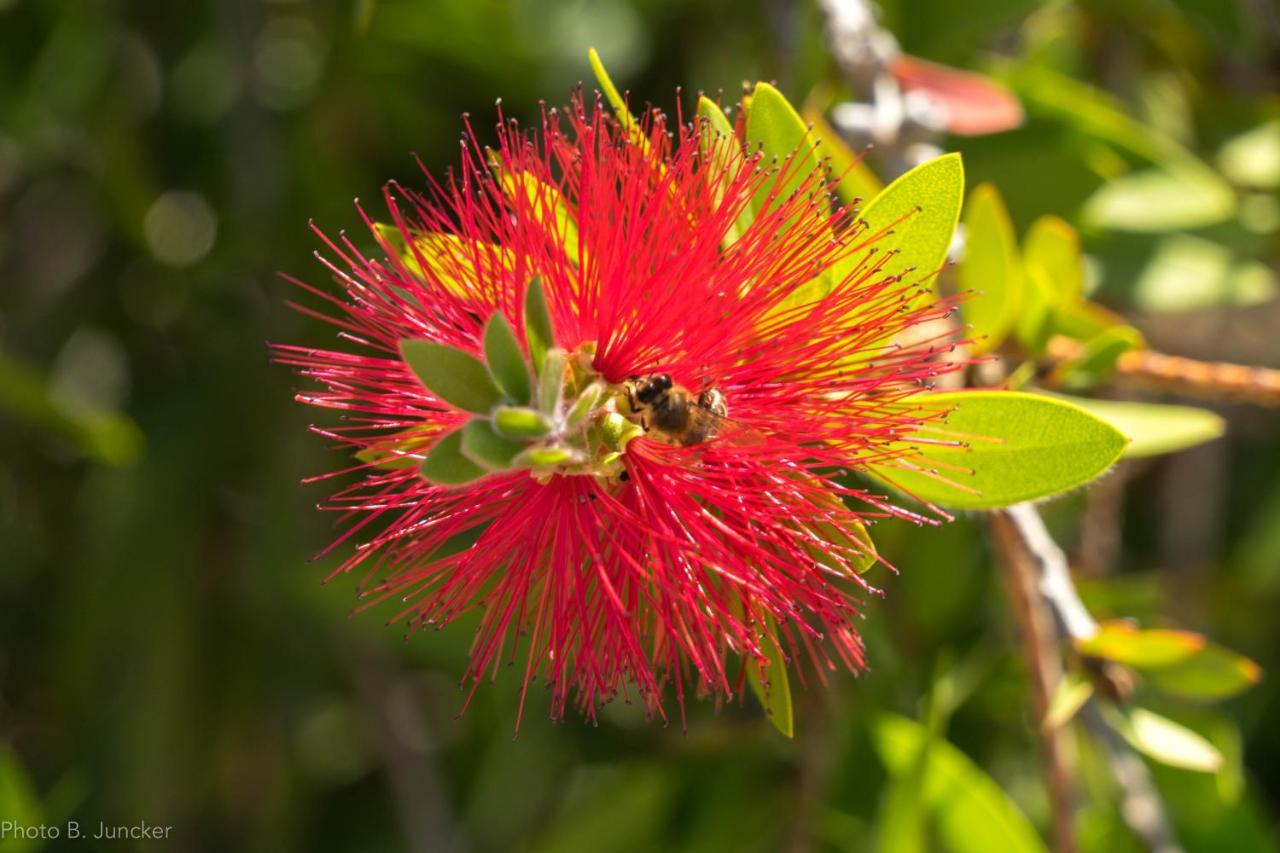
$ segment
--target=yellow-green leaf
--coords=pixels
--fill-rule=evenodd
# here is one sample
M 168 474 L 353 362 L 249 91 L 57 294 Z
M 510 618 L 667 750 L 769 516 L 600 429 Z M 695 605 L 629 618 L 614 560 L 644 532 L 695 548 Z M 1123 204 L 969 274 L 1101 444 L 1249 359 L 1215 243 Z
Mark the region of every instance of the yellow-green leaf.
M 766 634 L 764 644 L 769 660 L 762 673 L 760 665 L 754 660 L 746 661 L 747 681 L 775 728 L 786 737 L 791 738 L 794 733 L 793 707 L 785 659 L 776 635 L 776 626 L 768 619 L 769 630 Z
M 1130 711 L 1126 720 L 1117 720 L 1112 717 L 1117 729 L 1134 748 L 1156 761 L 1170 766 L 1206 773 L 1215 773 L 1223 766 L 1223 756 L 1217 748 L 1201 735 L 1160 715 L 1143 708 L 1135 708 Z
M 779 91 L 768 83 L 761 82 L 755 86 L 746 122 L 745 131 L 749 152 L 758 144 L 766 157 L 765 167 L 770 167 L 769 157 L 776 161 L 776 167 L 785 172 L 786 178 L 783 182 L 766 181 L 757 192 L 752 205 L 758 214 L 765 210 L 769 196 L 776 192 L 774 204 L 778 204 L 795 191 L 815 172 L 823 168 L 817 154 L 815 140 L 797 111 Z M 814 186 L 813 191 L 821 191 L 821 187 Z
M 1027 267 L 1039 267 L 1045 274 L 1052 287 L 1052 304 L 1074 304 L 1083 298 L 1084 269 L 1079 237 L 1076 230 L 1058 216 L 1043 216 L 1033 223 L 1024 239 L 1023 256 Z
M 961 509 L 989 509 L 1053 496 L 1085 484 L 1107 470 L 1118 458 L 1127 440 L 1116 429 L 1078 406 L 1041 395 L 1009 391 L 967 391 L 920 395 L 917 401 L 951 411 L 944 423 L 925 425 L 910 443 L 919 453 L 899 463 L 905 468 L 874 464 L 867 466 L 872 475 L 921 501 Z
M 1165 693 L 1187 699 L 1206 701 L 1216 701 L 1232 697 L 1259 683 L 1262 677 L 1262 670 L 1254 661 L 1214 643 L 1210 643 L 1190 657 L 1174 665 L 1144 673 L 1152 687 Z
M 1022 266 L 1014 230 L 1002 197 L 992 184 L 982 184 L 970 196 L 965 215 L 965 256 L 957 271 L 960 288 L 972 292 L 961 304 L 961 311 L 970 328 L 966 334 L 974 340 L 972 347 L 975 355 L 997 349 L 1011 329 L 1022 302 Z
M 1152 168 L 1117 177 L 1100 187 L 1086 202 L 1082 212 L 1083 220 L 1094 227 L 1137 232 L 1151 232 L 1198 228 L 1222 222 L 1235 215 L 1236 198 L 1232 188 L 1212 170 L 1200 163 L 1180 162 L 1164 168 Z
M 964 170 L 960 154 L 952 153 L 927 161 L 897 178 L 864 208 L 859 219 L 867 225 L 866 236 L 884 233 L 874 244 L 879 252 L 898 252 L 896 258 L 885 266 L 884 272 L 923 279 L 936 273 L 944 264 L 958 221 L 964 193 Z M 861 262 L 862 258 L 849 258 L 846 263 L 849 268 Z M 838 282 L 848 270 L 835 270 L 834 278 Z
M 719 189 L 719 199 L 722 204 L 725 200 L 725 187 L 744 168 L 745 158 L 739 140 L 735 137 L 734 129 L 719 105 L 704 96 L 699 96 L 697 112 L 707 125 L 700 138 L 701 151 L 708 157 L 713 172 L 722 176 Z M 741 209 L 734 223 L 730 226 L 721 243 L 726 247 L 736 242 L 750 225 L 754 218 L 754 208 L 752 204 L 742 204 Z
M 1125 665 L 1141 669 L 1167 666 L 1187 660 L 1206 645 L 1206 639 L 1201 635 L 1193 632 L 1162 629 L 1141 630 L 1127 621 L 1115 620 L 1102 623 L 1094 636 L 1076 641 L 1076 649 L 1082 655 L 1107 659 Z
M 1070 673 L 1061 678 L 1056 687 L 1042 725 L 1049 729 L 1059 728 L 1067 724 L 1093 695 L 1094 690 L 1090 681 L 1077 673 Z
M 965 754 L 948 742 L 931 736 L 926 727 L 905 718 L 886 714 L 876 718 L 871 731 L 873 744 L 881 760 L 894 779 L 908 778 L 923 759 L 921 780 L 917 781 L 920 804 L 932 819 L 946 849 L 955 853 L 1043 853 L 1046 849 L 1035 828 L 998 784 Z
M 1214 412 L 1196 407 L 1125 401 L 1099 400 L 1070 397 L 1063 397 L 1071 402 L 1082 407 L 1111 424 L 1130 440 L 1123 454 L 1123 458 L 1139 458 L 1171 453 L 1213 440 L 1224 434 L 1226 422 Z
M 835 191 L 841 202 L 846 204 L 865 203 L 873 199 L 883 191 L 885 185 L 860 156 L 853 151 L 839 134 L 826 120 L 821 110 L 814 105 L 806 104 L 801 113 L 803 120 L 809 124 L 810 131 L 819 143 L 818 154 L 827 159 L 831 178 L 835 183 Z

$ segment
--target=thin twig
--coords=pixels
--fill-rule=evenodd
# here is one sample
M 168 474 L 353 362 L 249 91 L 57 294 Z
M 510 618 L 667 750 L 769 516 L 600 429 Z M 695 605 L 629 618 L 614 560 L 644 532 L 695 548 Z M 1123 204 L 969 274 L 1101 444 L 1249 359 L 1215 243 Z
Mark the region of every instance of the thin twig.
M 1183 396 L 1212 400 L 1235 399 L 1263 405 L 1280 406 L 1280 370 L 1270 368 L 1221 362 L 1211 362 L 1165 354 L 1145 349 L 1126 352 L 1117 358 L 1113 379 L 1115 383 L 1165 390 Z M 1084 345 L 1072 339 L 1056 336 L 1050 340 L 1048 347 L 1049 360 L 1061 362 L 1076 358 L 1084 353 Z
M 1029 559 L 1038 579 L 1036 586 L 1043 601 L 1053 614 L 1060 639 L 1082 639 L 1094 635 L 1098 626 L 1080 599 L 1071 577 L 1066 555 L 1053 540 L 1037 510 L 1031 504 L 1019 504 L 995 514 L 1002 522 L 996 522 L 1016 537 L 1017 550 Z M 1107 752 L 1113 777 L 1121 793 L 1121 814 L 1131 829 L 1152 853 L 1180 853 L 1180 848 L 1171 830 L 1162 801 L 1142 760 L 1104 719 L 1096 699 L 1091 699 L 1080 712 L 1090 731 Z
M 992 513 L 989 521 L 1011 605 L 1018 624 L 1027 661 L 1038 738 L 1046 787 L 1050 797 L 1053 831 L 1053 848 L 1058 853 L 1070 853 L 1077 848 L 1074 831 L 1074 788 L 1069 760 L 1069 745 L 1066 728 L 1045 725 L 1054 692 L 1063 675 L 1058 649 L 1058 635 L 1054 625 L 1054 616 L 1037 590 L 1038 573 L 1015 523 L 1005 513 Z

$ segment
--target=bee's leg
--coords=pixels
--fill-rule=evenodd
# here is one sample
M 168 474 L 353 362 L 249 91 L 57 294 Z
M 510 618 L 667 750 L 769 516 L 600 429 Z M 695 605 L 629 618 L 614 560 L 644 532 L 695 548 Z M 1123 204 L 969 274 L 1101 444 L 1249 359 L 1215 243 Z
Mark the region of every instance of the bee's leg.
M 697 401 L 697 405 L 703 409 L 721 417 L 727 416 L 727 406 L 725 402 L 724 396 L 717 388 L 709 388 L 702 391 L 698 396 Z

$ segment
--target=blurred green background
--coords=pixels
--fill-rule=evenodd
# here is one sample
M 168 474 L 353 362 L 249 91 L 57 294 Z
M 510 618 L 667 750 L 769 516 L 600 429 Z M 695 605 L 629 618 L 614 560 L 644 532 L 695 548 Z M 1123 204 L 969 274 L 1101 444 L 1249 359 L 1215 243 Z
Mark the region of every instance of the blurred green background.
M 323 285 L 308 218 L 331 231 L 359 226 L 351 199 L 376 200 L 384 180 L 420 181 L 410 151 L 436 171 L 454 162 L 463 111 L 485 129 L 499 96 L 506 114 L 527 118 L 589 78 L 585 48 L 594 44 L 635 99 L 690 109 L 695 90 L 738 92 L 743 80 L 773 79 L 796 100 L 833 75 L 815 5 L 787 0 L 431 0 L 150 2 L 0 0 L 0 821 L 173 824 L 168 842 L 137 842 L 138 849 L 223 850 L 892 850 L 888 826 L 903 815 L 927 822 L 933 849 L 991 849 L 991 814 L 906 800 L 891 771 L 910 726 L 888 737 L 883 712 L 946 723 L 946 738 L 972 760 L 951 762 L 956 790 L 977 792 L 990 777 L 1041 830 L 1048 824 L 1016 635 L 980 524 L 969 518 L 933 531 L 880 526 L 877 539 L 901 569 L 865 621 L 872 674 L 797 689 L 797 737 L 781 739 L 755 706 L 690 706 L 687 734 L 616 703 L 595 729 L 574 718 L 553 726 L 534 708 L 513 740 L 517 673 L 481 688 L 464 717 L 457 682 L 470 636 L 465 624 L 404 642 L 377 612 L 349 620 L 353 583 L 320 584 L 333 561 L 308 562 L 333 534 L 314 506 L 326 487 L 298 482 L 342 463 L 304 429 L 315 414 L 293 402 L 294 378 L 267 360 L 266 341 L 326 343 L 332 330 L 288 310 L 280 270 Z M 1280 240 L 1280 12 L 1271 0 L 899 0 L 883 3 L 883 21 L 913 55 L 1000 75 L 1023 99 L 1029 120 L 1019 131 L 946 143 L 964 152 L 970 183 L 998 182 L 1020 229 L 1041 213 L 1058 213 L 1082 227 L 1097 299 L 1126 312 L 1164 352 L 1280 366 L 1280 312 L 1273 298 Z M 1095 613 L 1200 630 L 1259 661 L 1269 675 L 1259 687 L 1219 707 L 1166 704 L 1160 710 L 1206 734 L 1228 758 L 1218 775 L 1153 767 L 1182 842 L 1191 850 L 1275 850 L 1280 793 L 1280 411 L 1220 402 L 1229 438 L 1175 456 L 1129 465 L 1089 493 L 1060 500 L 1047 511 L 1056 534 L 1081 558 L 1081 587 Z M 1090 850 L 1135 850 L 1098 757 L 1081 750 L 1081 845 Z M 1206 164 L 1208 176 L 1170 187 L 1130 179 L 1173 153 Z M 1089 526 L 1099 516 L 1119 520 L 1117 542 Z M 41 843 L 4 840 L 0 850 L 39 849 Z

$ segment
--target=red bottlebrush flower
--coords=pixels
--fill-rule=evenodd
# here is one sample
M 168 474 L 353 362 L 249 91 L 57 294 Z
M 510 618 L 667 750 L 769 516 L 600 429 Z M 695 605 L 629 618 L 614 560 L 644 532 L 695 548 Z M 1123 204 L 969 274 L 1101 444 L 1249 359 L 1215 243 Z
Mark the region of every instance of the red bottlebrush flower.
M 671 127 L 660 114 L 628 127 L 578 99 L 567 112 L 548 111 L 536 135 L 503 121 L 496 150 L 483 150 L 468 131 L 460 170 L 420 195 L 391 184 L 384 193 L 392 225 L 368 223 L 384 258 L 365 255 L 349 239 L 325 240 L 339 297 L 302 285 L 331 304 L 343 349 L 277 346 L 277 357 L 323 388 L 298 399 L 345 413 L 345 426 L 315 430 L 356 451 L 360 479 L 327 503 L 350 524 L 338 542 L 360 542 L 334 574 L 362 569 L 364 604 L 397 599 L 410 629 L 445 625 L 468 611 L 480 611 L 467 677 L 474 683 L 506 661 L 521 668 L 525 686 L 545 680 L 557 718 L 572 698 L 585 714 L 620 694 L 637 696 L 649 713 L 664 715 L 662 696 L 671 689 L 681 708 L 690 689 L 729 698 L 743 685 L 743 669 L 778 659 L 811 661 L 819 675 L 838 661 L 855 671 L 865 663 L 854 621 L 868 587 L 860 573 L 875 556 L 860 521 L 907 514 L 843 476 L 872 462 L 892 466 L 912 452 L 900 439 L 942 414 L 910 398 L 924 380 L 956 366 L 936 359 L 946 344 L 892 342 L 898 333 L 948 312 L 947 306 L 914 298 L 920 288 L 883 272 L 889 257 L 850 209 L 832 210 L 824 174 L 798 174 L 794 162 L 766 163 L 700 122 Z

